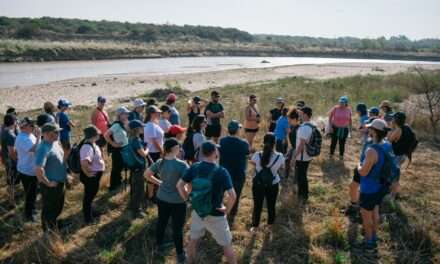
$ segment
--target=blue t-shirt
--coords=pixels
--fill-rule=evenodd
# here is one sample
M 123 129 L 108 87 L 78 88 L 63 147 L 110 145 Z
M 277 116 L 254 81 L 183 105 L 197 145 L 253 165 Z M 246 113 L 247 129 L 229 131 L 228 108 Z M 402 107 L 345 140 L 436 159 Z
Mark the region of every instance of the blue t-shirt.
M 288 118 L 285 116 L 281 116 L 277 121 L 274 133 L 277 140 L 285 140 L 287 136 L 287 131 L 289 127 L 289 125 Z
M 130 146 L 133 150 L 136 156 L 138 163 L 140 169 L 145 169 L 146 167 L 146 162 L 145 158 L 138 154 L 138 150 L 144 149 L 144 147 L 142 139 L 138 137 L 133 137 L 129 138 L 129 148 Z
M 224 214 L 216 209 L 221 207 L 223 202 L 224 192 L 233 188 L 231 177 L 226 169 L 213 163 L 203 161 L 194 164 L 190 167 L 182 178 L 183 181 L 187 183 L 191 183 L 194 178 L 198 175 L 202 175 L 206 177 L 213 169 L 217 167 L 217 171 L 212 178 L 213 187 L 212 188 L 212 203 L 213 207 L 212 211 L 209 215 L 216 216 L 223 216 Z
M 169 105 L 171 113 L 170 115 L 170 119 L 169 120 L 172 125 L 180 125 L 180 115 L 178 111 L 175 107 L 176 106 L 173 106 Z
M 70 120 L 69 115 L 65 112 L 58 112 L 57 115 L 57 117 L 60 128 L 62 128 L 62 131 L 60 131 L 60 139 L 63 140 L 67 140 L 70 138 L 70 134 L 71 128 L 69 124 Z
M 235 180 L 244 180 L 246 175 L 247 163 L 247 158 L 249 154 L 249 145 L 246 141 L 242 139 L 237 137 L 228 136 L 220 139 L 220 165 L 227 169 L 234 181 Z
M 45 174 L 49 181 L 54 181 L 62 183 L 65 182 L 67 175 L 67 169 L 63 159 L 64 157 L 64 153 L 62 148 L 58 142 L 50 143 L 46 141 L 42 141 L 38 146 L 36 151 L 35 158 L 35 163 L 37 167 L 43 167 L 45 171 Z

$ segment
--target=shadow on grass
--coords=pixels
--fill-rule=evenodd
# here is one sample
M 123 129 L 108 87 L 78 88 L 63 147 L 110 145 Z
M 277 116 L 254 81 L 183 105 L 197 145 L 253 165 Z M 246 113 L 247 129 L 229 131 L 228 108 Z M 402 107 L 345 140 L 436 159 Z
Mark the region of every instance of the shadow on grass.
M 330 159 L 324 159 L 321 163 L 321 167 L 323 174 L 323 180 L 326 182 L 330 182 L 336 184 L 341 184 L 345 181 L 343 180 L 350 177 L 350 169 L 346 167 L 344 161 L 336 160 L 332 158 Z

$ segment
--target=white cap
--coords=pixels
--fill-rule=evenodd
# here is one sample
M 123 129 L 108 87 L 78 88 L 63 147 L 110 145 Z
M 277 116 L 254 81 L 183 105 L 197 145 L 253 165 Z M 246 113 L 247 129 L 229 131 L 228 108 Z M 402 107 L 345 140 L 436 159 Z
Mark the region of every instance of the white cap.
M 384 132 L 388 131 L 387 123 L 384 120 L 380 119 L 375 119 L 374 121 L 369 124 L 366 125 L 367 128 L 373 128 L 380 131 L 384 131 Z
M 146 105 L 146 104 L 143 99 L 135 99 L 133 102 L 134 107 L 141 107 Z
M 120 107 L 116 109 L 116 112 L 118 116 L 122 114 L 127 114 L 131 112 L 125 107 Z

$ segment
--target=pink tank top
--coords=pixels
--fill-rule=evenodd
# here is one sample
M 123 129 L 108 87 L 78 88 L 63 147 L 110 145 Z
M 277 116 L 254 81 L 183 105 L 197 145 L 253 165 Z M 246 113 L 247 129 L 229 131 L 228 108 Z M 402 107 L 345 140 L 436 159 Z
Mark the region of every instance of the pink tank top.
M 332 125 L 338 128 L 345 128 L 349 126 L 352 117 L 352 113 L 351 108 L 347 107 L 342 108 L 337 106 L 338 107 L 334 107 L 332 111 L 332 116 L 331 121 Z

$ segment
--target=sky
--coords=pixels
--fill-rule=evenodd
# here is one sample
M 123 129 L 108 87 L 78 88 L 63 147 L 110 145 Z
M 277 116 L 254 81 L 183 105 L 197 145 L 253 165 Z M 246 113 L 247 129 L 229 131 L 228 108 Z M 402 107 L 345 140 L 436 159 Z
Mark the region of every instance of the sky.
M 181 25 L 187 24 L 232 27 L 254 33 L 309 36 L 334 37 L 348 36 L 373 38 L 382 36 L 386 37 L 404 35 L 412 39 L 431 38 L 440 38 L 440 0 L 286 0 L 67 0 L 0 0 L 0 15 L 14 17 L 35 17 L 48 16 L 55 17 L 136 22 L 163 24 L 167 23 Z

